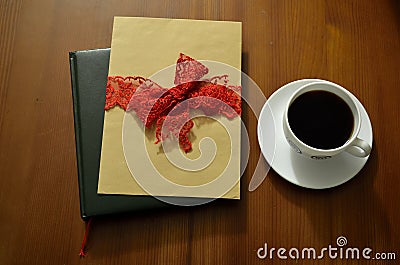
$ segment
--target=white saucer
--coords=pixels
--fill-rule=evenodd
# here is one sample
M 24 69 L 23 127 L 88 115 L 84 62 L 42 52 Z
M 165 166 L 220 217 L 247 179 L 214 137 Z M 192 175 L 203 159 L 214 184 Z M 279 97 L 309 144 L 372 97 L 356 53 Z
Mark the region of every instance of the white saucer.
M 319 161 L 310 159 L 299 154 L 292 150 L 285 138 L 282 126 L 283 115 L 286 102 L 295 90 L 310 82 L 321 81 L 317 79 L 304 79 L 295 81 L 285 85 L 273 93 L 269 98 L 261 111 L 258 123 L 258 139 L 261 150 L 269 165 L 282 177 L 292 183 L 306 188 L 319 189 L 331 188 L 346 182 L 355 176 L 363 167 L 369 158 L 359 158 L 351 155 L 345 152 L 326 160 Z M 361 113 L 361 127 L 359 137 L 367 142 L 372 146 L 373 136 L 371 122 L 365 109 L 356 97 L 352 95 L 355 101 L 359 104 L 359 108 Z

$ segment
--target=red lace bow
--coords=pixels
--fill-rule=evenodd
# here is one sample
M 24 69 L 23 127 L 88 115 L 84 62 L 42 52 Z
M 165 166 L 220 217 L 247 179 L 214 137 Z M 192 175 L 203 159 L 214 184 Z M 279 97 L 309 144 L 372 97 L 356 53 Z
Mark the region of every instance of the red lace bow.
M 181 53 L 176 65 L 175 77 L 174 82 L 175 86 L 168 89 L 160 86 L 151 80 L 140 77 L 133 77 L 109 76 L 107 84 L 105 111 L 117 105 L 126 110 L 133 110 L 146 127 L 151 128 L 154 124 L 156 127 L 156 144 L 172 135 L 178 139 L 180 146 L 185 152 L 189 152 L 193 148 L 189 138 L 189 134 L 194 124 L 190 117 L 190 109 L 200 109 L 206 116 L 223 115 L 231 119 L 241 114 L 241 107 L 240 86 L 227 86 L 227 75 L 219 76 L 214 77 L 208 80 L 200 80 L 207 74 L 209 70 L 206 66 L 190 57 Z M 188 101 L 190 103 L 184 104 L 187 99 L 197 99 Z M 222 104 L 215 104 L 216 100 Z

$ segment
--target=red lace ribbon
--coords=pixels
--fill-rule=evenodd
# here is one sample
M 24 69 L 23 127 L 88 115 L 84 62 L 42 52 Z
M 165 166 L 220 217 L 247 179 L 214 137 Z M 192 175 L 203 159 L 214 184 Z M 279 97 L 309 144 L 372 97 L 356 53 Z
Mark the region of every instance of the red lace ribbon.
M 127 76 L 129 77 L 115 76 L 108 76 L 108 79 L 106 89 L 106 97 L 105 110 L 108 110 L 112 108 L 117 105 L 126 110 L 129 102 L 132 96 L 136 91 L 137 87 L 141 85 L 146 79 L 142 77 L 135 77 Z
M 180 146 L 185 152 L 189 152 L 193 148 L 189 138 L 189 134 L 194 124 L 189 115 L 191 109 L 200 109 L 206 116 L 223 115 L 230 119 L 241 114 L 241 107 L 240 86 L 228 86 L 228 75 L 217 76 L 207 80 L 199 80 L 208 73 L 208 67 L 188 56 L 181 53 L 176 65 L 175 77 L 174 82 L 175 86 L 169 89 L 160 86 L 151 80 L 140 77 L 133 77 L 109 76 L 107 84 L 105 109 L 107 110 L 117 105 L 126 110 L 133 110 L 146 127 L 151 128 L 154 124 L 156 127 L 156 144 L 172 135 L 178 139 Z M 191 98 L 197 98 L 188 104 L 185 104 L 172 114 L 169 113 L 180 104 Z M 215 104 L 215 99 L 225 104 Z

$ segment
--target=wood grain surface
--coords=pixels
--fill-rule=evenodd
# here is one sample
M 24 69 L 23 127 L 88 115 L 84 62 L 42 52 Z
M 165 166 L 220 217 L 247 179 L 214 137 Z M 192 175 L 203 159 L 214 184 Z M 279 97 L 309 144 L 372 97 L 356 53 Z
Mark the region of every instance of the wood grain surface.
M 154 1 L 110 1 L 0 0 L 0 265 L 37 264 L 303 264 L 400 264 L 400 177 L 398 160 L 400 156 L 399 125 L 400 107 L 400 6 L 398 0 L 319 0 L 297 1 L 286 0 L 232 1 Z M 373 151 L 366 166 L 354 179 L 339 187 L 326 190 L 311 190 L 298 187 L 284 180 L 271 170 L 264 183 L 254 192 L 248 192 L 247 187 L 260 154 L 256 134 L 257 120 L 248 107 L 244 107 L 244 120 L 250 135 L 251 152 L 248 167 L 242 179 L 242 199 L 236 202 L 220 200 L 200 207 L 178 208 L 166 211 L 138 213 L 94 219 L 88 243 L 88 256 L 81 260 L 78 255 L 85 225 L 79 216 L 79 204 L 68 52 L 75 50 L 109 47 L 111 42 L 112 22 L 115 15 L 243 21 L 243 70 L 258 83 L 267 97 L 284 84 L 300 78 L 322 78 L 341 84 L 357 96 L 367 109 L 373 126 L 374 140 Z M 345 236 L 352 247 L 370 247 L 375 252 L 395 252 L 396 260 L 346 260 L 336 259 L 304 260 L 258 259 L 256 251 L 266 243 L 271 247 L 323 248 L 330 244 L 336 245 L 337 236 Z

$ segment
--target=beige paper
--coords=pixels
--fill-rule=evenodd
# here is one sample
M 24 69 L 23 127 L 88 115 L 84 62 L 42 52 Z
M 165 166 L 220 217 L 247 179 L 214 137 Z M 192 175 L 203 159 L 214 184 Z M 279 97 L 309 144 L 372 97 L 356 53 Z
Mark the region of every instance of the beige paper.
M 111 49 L 109 75 L 150 77 L 155 73 L 168 66 L 175 64 L 180 52 L 187 54 L 197 60 L 210 60 L 224 63 L 240 69 L 241 63 L 241 22 L 226 22 L 149 18 L 115 17 Z M 154 144 L 155 137 L 153 132 L 146 131 L 145 144 L 149 156 L 153 164 L 163 177 L 176 184 L 186 186 L 193 186 L 204 185 L 217 178 L 223 172 L 232 178 L 238 181 L 240 177 L 240 152 L 230 152 L 234 150 L 240 150 L 240 118 L 230 120 L 219 116 L 235 131 L 229 136 L 225 128 L 220 123 L 209 118 L 196 118 L 194 127 L 190 137 L 194 149 L 184 156 L 194 160 L 200 156 L 199 143 L 205 136 L 213 139 L 217 147 L 216 155 L 210 166 L 198 171 L 186 171 L 178 168 L 169 162 L 159 144 Z M 117 106 L 110 110 L 105 112 L 102 149 L 98 189 L 98 193 L 107 194 L 147 195 L 132 175 L 128 168 L 123 151 L 122 138 L 122 129 L 125 111 Z M 153 184 L 160 187 L 150 195 L 163 196 L 204 197 L 216 197 L 212 187 L 208 190 L 188 191 L 177 188 L 164 189 L 155 180 Z M 135 140 L 144 133 L 135 119 L 125 117 L 125 121 L 129 121 L 129 129 L 132 135 L 138 135 L 128 139 L 129 146 L 124 146 L 129 153 L 129 148 L 135 148 Z M 240 199 L 239 182 L 222 197 Z M 144 167 L 140 157 L 132 156 L 136 167 Z M 146 167 L 141 170 L 146 172 Z

